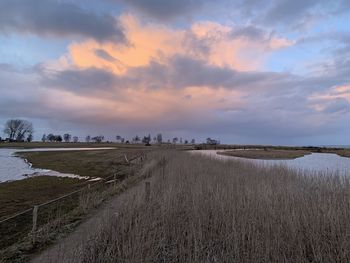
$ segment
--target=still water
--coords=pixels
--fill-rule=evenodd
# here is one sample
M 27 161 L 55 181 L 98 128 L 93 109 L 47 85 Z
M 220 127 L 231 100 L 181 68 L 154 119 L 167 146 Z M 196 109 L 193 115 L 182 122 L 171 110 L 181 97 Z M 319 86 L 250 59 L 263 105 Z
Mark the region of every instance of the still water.
M 199 150 L 190 152 L 194 154 L 199 154 L 222 160 L 243 160 L 245 161 L 263 165 L 285 165 L 288 167 L 299 170 L 304 170 L 310 172 L 318 172 L 334 174 L 345 175 L 350 175 L 350 158 L 340 156 L 336 154 L 318 153 L 313 153 L 309 155 L 295 159 L 289 160 L 263 160 L 251 159 L 236 157 L 226 156 L 217 154 L 218 150 Z

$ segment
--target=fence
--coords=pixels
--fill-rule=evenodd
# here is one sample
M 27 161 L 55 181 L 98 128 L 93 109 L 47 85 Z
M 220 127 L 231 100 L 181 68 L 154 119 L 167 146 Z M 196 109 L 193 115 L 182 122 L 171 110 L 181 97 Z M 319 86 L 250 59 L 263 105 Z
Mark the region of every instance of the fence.
M 24 241 L 31 242 L 34 246 L 44 235 L 46 240 L 50 238 L 69 222 L 77 220 L 77 215 L 85 212 L 92 206 L 99 204 L 103 198 L 100 194 L 106 192 L 105 190 L 115 190 L 117 186 L 117 182 L 126 175 L 129 175 L 124 173 L 130 173 L 130 170 L 126 171 L 121 169 L 117 169 L 114 174 L 95 182 L 88 181 L 81 184 L 81 188 L 75 191 L 41 204 L 36 205 L 31 208 L 8 217 L 0 221 L 0 250 L 7 248 L 14 244 Z M 125 165 L 129 166 L 137 160 L 142 162 L 146 156 L 142 154 L 129 159 L 125 154 L 121 158 L 125 160 Z M 72 211 L 75 211 L 75 218 L 72 214 Z

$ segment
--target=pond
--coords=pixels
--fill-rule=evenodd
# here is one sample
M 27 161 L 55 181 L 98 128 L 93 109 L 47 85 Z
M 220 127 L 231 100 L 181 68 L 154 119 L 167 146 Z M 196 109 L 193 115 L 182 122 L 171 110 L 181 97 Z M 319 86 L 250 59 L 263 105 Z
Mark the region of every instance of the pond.
M 2 182 L 25 179 L 29 176 L 37 176 L 44 175 L 53 176 L 68 177 L 82 179 L 89 179 L 88 177 L 84 177 L 77 175 L 73 174 L 59 173 L 60 172 L 44 169 L 32 168 L 31 164 L 24 159 L 16 156 L 15 153 L 19 152 L 58 151 L 80 151 L 101 150 L 116 149 L 112 147 L 101 147 L 99 148 L 46 148 L 24 149 L 0 149 L 0 183 Z M 95 178 L 89 178 L 94 180 Z
M 329 174 L 350 175 L 350 158 L 340 156 L 336 154 L 320 153 L 313 153 L 296 159 L 286 160 L 265 160 L 251 159 L 236 157 L 221 155 L 217 154 L 218 150 L 197 150 L 190 152 L 194 154 L 199 154 L 222 160 L 241 160 L 258 164 L 265 165 L 284 165 L 290 168 L 300 170 L 304 170 L 310 172 L 320 172 Z

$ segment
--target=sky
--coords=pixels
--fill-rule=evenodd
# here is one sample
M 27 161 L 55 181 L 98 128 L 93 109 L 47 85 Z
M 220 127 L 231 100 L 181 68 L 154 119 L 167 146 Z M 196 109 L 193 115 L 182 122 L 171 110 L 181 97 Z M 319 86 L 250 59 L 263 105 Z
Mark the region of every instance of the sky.
M 119 135 L 128 138 L 138 135 L 162 133 L 164 138 L 179 137 L 203 141 L 208 137 L 219 139 L 222 143 L 292 145 L 350 145 L 350 0 L 322 0 L 216 0 L 41 0 L 0 0 L 0 125 L 1 131 L 7 119 L 19 118 L 31 121 L 35 130 L 34 139 L 40 139 L 43 133 L 70 133 L 83 139 L 87 135 L 103 135 L 110 140 Z

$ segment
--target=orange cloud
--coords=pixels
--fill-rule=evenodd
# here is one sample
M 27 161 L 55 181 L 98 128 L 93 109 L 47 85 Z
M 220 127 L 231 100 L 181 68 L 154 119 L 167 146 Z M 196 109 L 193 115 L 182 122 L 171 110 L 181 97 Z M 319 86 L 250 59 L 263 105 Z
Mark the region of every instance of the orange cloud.
M 74 65 L 82 68 L 91 67 L 106 68 L 112 71 L 116 74 L 123 74 L 129 68 L 148 65 L 153 60 L 161 62 L 166 58 L 176 55 L 181 55 L 199 59 L 204 59 L 210 64 L 221 67 L 229 67 L 236 70 L 256 70 L 261 66 L 264 59 L 271 50 L 286 47 L 293 43 L 286 39 L 275 37 L 268 38 L 261 41 L 247 38 L 233 37 L 231 33 L 233 28 L 212 22 L 200 22 L 193 24 L 190 29 L 174 29 L 156 24 L 142 24 L 135 16 L 129 15 L 122 15 L 119 19 L 124 28 L 126 37 L 130 45 L 110 42 L 102 44 L 92 40 L 71 44 L 69 48 L 69 57 Z M 108 60 L 96 54 L 96 50 L 102 50 L 112 58 Z
M 63 56 L 57 61 L 49 63 L 52 69 L 87 69 L 91 67 L 108 71 L 120 77 L 125 76 L 129 77 L 131 69 L 149 65 L 153 61 L 157 61 L 160 65 L 168 63 L 169 59 L 176 55 L 203 61 L 212 66 L 228 68 L 241 71 L 257 70 L 268 52 L 272 49 L 280 48 L 290 44 L 287 40 L 276 38 L 269 38 L 262 41 L 257 41 L 250 38 L 236 37 L 232 36 L 232 28 L 217 23 L 209 22 L 194 23 L 190 29 L 176 29 L 154 24 L 143 24 L 135 17 L 131 15 L 123 15 L 118 19 L 123 26 L 128 45 L 110 42 L 101 43 L 91 40 L 70 44 L 69 53 Z M 82 112 L 82 115 L 102 116 L 103 118 L 122 119 L 128 122 L 162 119 L 176 119 L 182 116 L 197 118 L 212 114 L 216 111 L 234 110 L 244 106 L 243 91 L 238 91 L 203 85 L 199 87 L 193 86 L 169 87 L 168 83 L 161 83 L 156 71 L 151 77 L 158 81 L 160 87 L 156 89 L 148 88 L 153 80 L 140 81 L 143 86 L 134 86 L 116 87 L 116 96 L 99 98 L 82 94 L 78 95 L 67 91 L 54 91 L 62 94 L 55 94 L 52 98 L 65 98 L 59 101 L 49 101 L 53 107 L 58 107 Z M 100 87 L 96 87 L 97 92 Z M 98 97 L 98 92 L 94 94 Z

